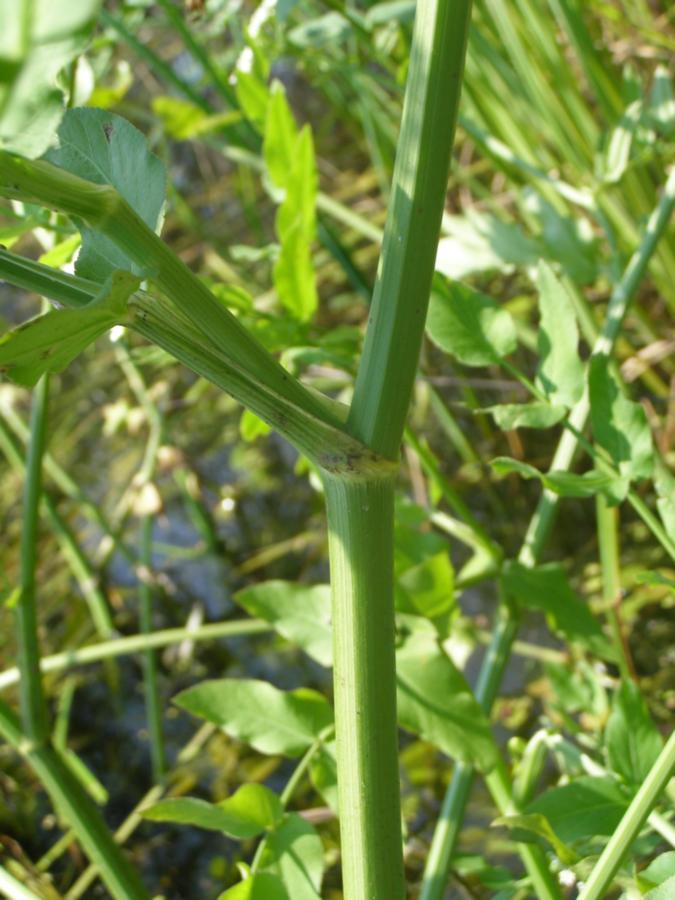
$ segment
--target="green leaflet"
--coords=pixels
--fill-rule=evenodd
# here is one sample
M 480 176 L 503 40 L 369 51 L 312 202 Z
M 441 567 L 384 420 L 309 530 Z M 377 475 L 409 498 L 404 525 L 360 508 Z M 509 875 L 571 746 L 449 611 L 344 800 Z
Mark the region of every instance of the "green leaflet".
M 547 488 L 555 493 L 565 497 L 591 497 L 601 492 L 613 497 L 613 487 L 618 481 L 611 476 L 593 469 L 581 474 L 577 474 L 564 471 L 551 471 L 544 474 L 534 467 L 521 461 L 506 457 L 497 457 L 491 461 L 490 465 L 498 476 L 516 473 L 526 479 L 537 479 Z
M 571 409 L 582 396 L 584 388 L 584 369 L 578 354 L 579 337 L 575 313 L 569 295 L 549 264 L 540 261 L 536 281 L 539 294 L 540 322 L 538 336 L 539 364 L 537 374 L 537 382 L 551 403 Z
M 84 50 L 100 6 L 99 0 L 0 0 L 0 147 L 31 158 L 39 157 L 52 142 L 64 109 L 63 92 L 57 85 L 57 75 L 76 56 Z M 21 32 L 25 22 L 26 30 Z
M 217 804 L 209 803 L 201 799 L 188 797 L 174 798 L 163 800 L 143 811 L 143 816 L 154 821 L 172 822 L 193 825 L 205 829 L 219 831 L 233 838 L 244 840 L 253 838 L 277 826 L 283 818 L 283 808 L 277 795 L 265 786 L 257 784 L 245 784 L 240 787 L 233 796 Z
M 127 315 L 127 300 L 140 284 L 140 279 L 128 272 L 116 271 L 109 276 L 96 297 L 87 305 L 79 309 L 54 310 L 28 321 L 0 338 L 0 372 L 5 372 L 13 381 L 26 386 L 33 386 L 45 372 L 60 372 L 91 343 L 116 324 L 125 322 Z
M 505 826 L 511 830 L 515 840 L 528 842 L 532 841 L 532 835 L 541 838 L 551 845 L 561 862 L 567 865 L 574 863 L 578 858 L 577 854 L 573 851 L 558 837 L 547 818 L 542 813 L 531 813 L 502 816 L 494 820 L 492 824 Z
M 605 748 L 609 765 L 627 784 L 635 788 L 639 787 L 645 779 L 663 747 L 663 741 L 652 719 L 638 686 L 632 681 L 623 681 L 614 696 L 611 713 L 605 732 Z
M 289 896 L 281 880 L 275 876 L 267 873 L 261 873 L 250 877 L 231 888 L 219 896 L 218 900 L 289 900 Z
M 322 842 L 313 826 L 301 816 L 294 812 L 285 816 L 284 820 L 270 835 L 266 843 L 260 862 L 260 869 L 272 875 L 276 875 L 283 883 L 291 900 L 321 900 L 320 892 L 325 864 Z
M 554 405 L 544 402 L 535 401 L 527 404 L 504 404 L 484 408 L 475 412 L 486 412 L 491 414 L 496 424 L 503 430 L 511 430 L 519 428 L 547 429 L 561 421 L 565 416 L 567 411 L 565 407 Z
M 262 753 L 297 756 L 309 747 L 324 729 L 333 723 L 333 711 L 328 702 L 316 691 L 306 689 L 284 692 L 266 682 L 250 679 L 222 679 L 203 682 L 180 693 L 174 700 L 178 706 L 219 726 L 228 734 L 250 745 Z
M 654 466 L 652 437 L 645 411 L 639 404 L 629 400 L 623 393 L 623 389 L 610 367 L 609 358 L 601 353 L 591 357 L 589 372 L 589 387 L 593 433 L 597 443 L 605 449 L 623 477 L 631 480 L 650 477 Z
M 624 792 L 613 778 L 582 776 L 568 784 L 548 790 L 525 808 L 525 814 L 540 814 L 546 817 L 551 826 L 560 839 L 569 844 L 599 835 L 612 835 L 628 806 L 629 801 Z
M 289 174 L 294 164 L 296 143 L 298 138 L 298 131 L 291 111 L 286 99 L 282 84 L 275 80 L 271 87 L 266 116 L 263 146 L 263 155 L 269 177 L 275 187 L 284 190 L 289 179 Z
M 61 168 L 97 184 L 109 184 L 115 188 L 150 228 L 156 229 L 160 222 L 165 199 L 166 173 L 162 162 L 149 151 L 145 137 L 126 120 L 109 112 L 95 109 L 73 109 L 67 111 L 58 130 L 58 145 L 46 153 L 46 159 Z M 140 270 L 112 240 L 82 224 L 77 223 L 82 235 L 82 248 L 76 263 L 76 274 L 101 283 L 114 269 L 124 269 L 140 274 Z
M 290 642 L 298 646 L 323 666 L 332 666 L 331 602 L 329 585 L 308 586 L 284 581 L 269 581 L 241 590 L 235 595 L 235 599 L 252 616 L 262 618 L 272 624 L 276 631 Z
M 434 281 L 426 327 L 429 337 L 441 349 L 452 355 L 460 362 L 468 366 L 483 366 L 497 363 L 515 350 L 517 343 L 515 327 L 510 314 L 485 295 L 465 285 L 445 282 L 437 276 Z
M 611 656 L 611 651 L 599 625 L 586 604 L 571 588 L 562 567 L 555 564 L 548 564 L 533 569 L 509 560 L 504 566 L 502 579 L 505 591 L 518 602 L 527 608 L 539 610 L 551 617 L 553 626 L 557 630 L 562 631 L 569 640 L 578 642 L 589 647 L 604 657 Z
M 304 126 L 294 145 L 294 161 L 285 185 L 286 195 L 277 213 L 276 222 L 277 235 L 281 246 L 279 256 L 274 267 L 274 282 L 281 304 L 302 322 L 311 319 L 318 306 L 315 274 L 311 254 L 311 246 L 316 230 L 315 204 L 317 189 L 317 177 L 312 134 L 309 126 Z
M 407 637 L 397 651 L 397 701 L 399 722 L 403 727 L 435 745 L 450 757 L 471 763 L 483 772 L 494 767 L 498 752 L 491 734 L 489 723 L 462 675 L 440 647 L 434 633 L 420 630 Z

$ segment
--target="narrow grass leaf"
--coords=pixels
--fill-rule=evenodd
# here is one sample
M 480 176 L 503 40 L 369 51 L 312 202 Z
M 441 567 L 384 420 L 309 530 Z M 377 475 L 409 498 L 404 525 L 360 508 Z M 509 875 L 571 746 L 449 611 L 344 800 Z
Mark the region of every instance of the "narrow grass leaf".
M 47 152 L 46 158 L 54 164 L 91 182 L 112 185 L 153 230 L 158 227 L 165 199 L 166 175 L 162 162 L 149 151 L 145 137 L 125 119 L 103 110 L 81 108 L 68 110 L 58 130 L 58 146 Z M 82 238 L 82 248 L 76 263 L 77 275 L 101 282 L 115 269 L 123 269 L 141 274 L 139 269 L 112 240 L 80 223 Z
M 125 321 L 128 297 L 140 286 L 140 279 L 127 272 L 114 272 L 106 281 L 98 295 L 86 306 L 79 309 L 52 310 L 21 325 L 0 338 L 0 373 L 4 372 L 17 383 L 32 387 L 44 373 L 61 371 L 92 342 L 116 324 Z
M 604 181 L 609 184 L 614 184 L 621 180 L 629 164 L 631 149 L 643 112 L 643 104 L 641 99 L 633 102 L 628 106 L 615 129 L 611 132 L 608 142 L 604 165 Z
M 509 313 L 500 307 L 489 297 L 465 285 L 455 283 L 449 284 L 436 277 L 434 284 L 426 326 L 429 337 L 441 349 L 455 357 L 458 361 L 468 366 L 483 366 L 495 363 L 515 350 L 517 343 L 515 326 Z
M 313 826 L 298 814 L 292 813 L 287 815 L 282 823 L 269 837 L 260 861 L 260 869 L 276 876 L 282 881 L 289 896 L 295 900 L 320 900 L 320 890 L 325 866 L 322 842 Z
M 675 132 L 675 100 L 670 73 L 667 67 L 659 64 L 655 70 L 653 83 L 649 98 L 648 113 L 650 122 L 665 136 L 671 138 Z
M 638 686 L 633 681 L 623 681 L 615 694 L 610 715 L 605 732 L 605 748 L 610 768 L 616 773 L 629 785 L 636 788 L 644 781 L 663 746 L 663 741 L 652 719 Z
M 652 437 L 645 411 L 640 404 L 631 401 L 625 396 L 621 385 L 612 371 L 608 356 L 596 353 L 590 360 L 589 385 L 592 424 L 594 437 L 598 444 L 606 450 L 622 476 L 632 480 L 649 477 L 652 473 L 654 464 Z
M 536 280 L 539 296 L 540 322 L 538 336 L 538 347 L 539 361 L 536 380 L 552 404 L 572 408 L 581 397 L 584 389 L 584 369 L 578 354 L 579 336 L 574 308 L 567 291 L 548 263 L 540 262 L 537 272 Z
M 318 692 L 307 689 L 284 692 L 265 682 L 251 679 L 223 679 L 206 681 L 179 694 L 174 700 L 178 706 L 219 726 L 225 733 L 246 743 L 262 753 L 298 756 L 311 745 L 323 729 L 333 722 L 333 713 L 329 704 Z
M 217 900 L 291 900 L 282 882 L 277 876 L 266 873 L 253 875 L 221 894 Z
M 262 618 L 271 624 L 279 634 L 302 649 L 323 666 L 332 666 L 331 598 L 329 585 L 307 586 L 285 581 L 268 581 L 242 590 L 235 595 L 235 599 L 252 616 Z
M 399 722 L 403 727 L 435 745 L 450 757 L 471 763 L 482 771 L 487 771 L 496 763 L 497 751 L 487 719 L 462 675 L 439 646 L 434 634 L 417 632 L 407 637 L 397 651 L 397 699 Z

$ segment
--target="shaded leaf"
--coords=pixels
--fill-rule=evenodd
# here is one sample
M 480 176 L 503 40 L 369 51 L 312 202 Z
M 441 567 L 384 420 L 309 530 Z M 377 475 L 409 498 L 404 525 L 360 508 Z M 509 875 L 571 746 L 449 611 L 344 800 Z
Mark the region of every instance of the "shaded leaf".
M 431 620 L 446 617 L 455 607 L 454 584 L 454 572 L 446 548 L 444 550 L 405 570 L 397 579 L 397 608 L 402 611 L 420 615 Z
M 609 651 L 609 646 L 602 633 L 602 629 L 585 603 L 572 589 L 562 568 L 556 564 L 548 564 L 532 569 L 514 561 L 507 561 L 504 566 L 502 576 L 504 588 L 508 594 L 525 607 L 545 612 L 551 619 L 553 628 L 560 631 L 570 640 L 579 642 L 606 656 Z
M 0 338 L 0 372 L 5 372 L 13 380 L 22 385 L 33 386 L 45 372 L 60 372 L 91 343 L 114 325 L 126 321 L 127 299 L 140 286 L 140 279 L 126 272 L 115 272 L 108 277 L 97 296 L 85 306 L 78 309 L 52 310 L 21 325 Z
M 496 763 L 497 751 L 487 719 L 462 675 L 439 646 L 433 633 L 415 632 L 406 638 L 397 651 L 397 697 L 399 723 L 405 728 L 419 735 L 453 758 L 472 763 L 482 771 L 487 771 Z
M 338 812 L 337 762 L 336 753 L 336 742 L 333 740 L 322 745 L 318 751 L 312 758 L 309 770 L 310 778 L 313 785 L 331 809 L 336 813 Z
M 517 342 L 514 323 L 509 313 L 500 307 L 490 298 L 462 284 L 447 284 L 435 278 L 426 326 L 429 337 L 439 348 L 452 355 L 460 362 L 468 366 L 483 366 L 495 363 L 515 350 Z
M 552 404 L 570 408 L 581 398 L 584 388 L 584 369 L 578 354 L 579 337 L 575 313 L 569 295 L 549 264 L 540 262 L 537 272 L 536 282 L 539 293 L 540 322 L 538 336 L 539 363 L 537 373 L 537 381 Z
M 203 682 L 180 693 L 173 701 L 180 707 L 217 725 L 229 735 L 251 745 L 261 753 L 297 756 L 311 745 L 323 729 L 333 722 L 333 713 L 329 704 L 319 693 L 305 688 L 285 693 L 265 682 L 251 679 L 222 679 Z
M 644 869 L 638 873 L 637 877 L 638 883 L 643 890 L 647 890 L 660 885 L 672 878 L 675 878 L 675 851 L 669 851 L 661 854 L 655 859 Z
M 597 354 L 591 357 L 589 372 L 589 386 L 592 424 L 594 437 L 598 444 L 607 451 L 622 476 L 631 479 L 647 478 L 652 474 L 654 459 L 651 433 L 645 412 L 641 405 L 628 399 L 612 371 L 607 355 Z
M 301 648 L 323 666 L 332 666 L 332 643 L 330 587 L 326 585 L 307 586 L 285 581 L 268 581 L 239 591 L 234 599 L 252 615 L 270 622 L 278 633 Z
M 591 497 L 600 492 L 609 493 L 616 480 L 607 474 L 593 470 L 580 474 L 570 473 L 566 471 L 554 471 L 543 473 L 527 463 L 507 457 L 498 457 L 490 461 L 490 465 L 497 475 L 503 476 L 509 474 L 515 473 L 526 479 L 537 479 L 547 488 L 555 493 L 565 497 Z
M 594 282 L 597 275 L 597 260 L 598 256 L 595 236 L 586 219 L 582 218 L 574 219 L 561 215 L 554 206 L 532 189 L 527 188 L 523 191 L 527 206 L 539 219 L 542 227 L 541 240 L 544 245 L 544 252 L 539 255 L 559 262 L 565 272 L 575 283 L 583 285 Z
M 661 737 L 650 715 L 638 686 L 633 681 L 623 681 L 614 696 L 611 712 L 605 732 L 605 747 L 610 768 L 624 779 L 628 784 L 636 787 L 642 784 L 661 751 L 663 744 Z
M 296 900 L 321 900 L 319 893 L 325 867 L 322 843 L 313 826 L 298 814 L 293 813 L 287 815 L 282 823 L 269 837 L 260 861 L 260 869 L 275 875 L 282 881 L 289 896 Z
M 165 198 L 166 174 L 162 162 L 149 151 L 145 137 L 126 120 L 107 111 L 81 108 L 68 110 L 58 130 L 58 145 L 46 154 L 46 158 L 54 164 L 93 183 L 112 185 L 152 230 L 158 227 Z M 82 248 L 76 263 L 77 275 L 101 282 L 116 268 L 144 274 L 111 239 L 79 222 L 82 239 Z

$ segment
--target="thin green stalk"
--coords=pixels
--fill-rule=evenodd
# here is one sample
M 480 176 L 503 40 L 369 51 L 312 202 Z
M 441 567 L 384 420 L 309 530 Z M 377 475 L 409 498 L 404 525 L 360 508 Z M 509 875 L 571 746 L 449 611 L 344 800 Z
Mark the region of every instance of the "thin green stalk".
M 155 781 L 160 781 L 166 773 L 166 756 L 163 726 L 163 713 L 158 682 L 157 659 L 155 649 L 147 646 L 143 654 L 143 664 L 146 714 L 150 739 L 152 768 Z M 153 629 L 152 620 L 153 594 L 149 579 L 141 579 L 139 590 L 141 633 L 146 636 L 151 634 Z M 141 563 L 150 570 L 152 561 L 153 517 L 145 516 L 141 524 Z
M 675 772 L 675 732 L 673 732 L 632 801 L 601 855 L 579 895 L 579 900 L 599 900 L 606 897 L 616 873 L 662 792 Z
M 675 204 L 675 169 L 671 169 L 663 193 L 648 221 L 642 241 L 630 261 L 621 280 L 613 289 L 602 329 L 593 352 L 611 353 L 628 307 L 644 275 L 661 237 L 666 232 Z M 456 767 L 442 807 L 442 815 L 433 837 L 421 893 L 420 900 L 441 900 L 459 832 L 458 825 L 463 819 L 474 771 L 470 766 L 463 764 Z M 482 663 L 476 693 L 485 709 L 490 710 L 495 697 L 519 627 L 519 617 L 516 611 L 502 604 L 492 644 Z M 523 565 L 536 566 L 551 531 L 560 500 L 559 496 L 544 490 L 528 527 L 518 558 Z M 561 471 L 569 469 L 578 445 L 577 437 L 567 429 L 562 434 L 550 469 Z M 579 433 L 584 430 L 590 409 L 586 393 L 571 413 L 568 420 Z
M 405 896 L 400 819 L 394 642 L 393 565 L 394 480 L 391 476 L 378 479 L 347 478 L 324 475 L 329 534 L 329 551 L 331 567 L 335 710 L 343 883 L 345 900 L 402 900 Z
M 624 632 L 621 618 L 621 593 L 618 512 L 617 507 L 610 507 L 604 495 L 598 494 L 596 498 L 596 516 L 604 599 L 607 607 L 607 619 L 610 633 L 612 637 L 622 678 L 637 678 Z
M 80 784 L 51 746 L 47 745 L 38 746 L 24 735 L 16 718 L 6 705 L 0 702 L 0 736 L 25 758 L 47 791 L 55 807 L 72 828 L 80 844 L 100 873 L 102 878 L 114 900 L 149 900 L 149 896 L 145 890 L 136 872 L 114 841 L 99 812 Z
M 40 900 L 40 897 L 27 888 L 4 868 L 0 865 L 0 892 L 9 900 Z
M 463 73 L 471 5 L 470 0 L 423 0 L 417 6 L 408 78 L 391 195 L 371 313 L 348 423 L 349 430 L 368 446 L 392 460 L 397 456 L 417 369 L 446 190 Z
M 28 451 L 22 515 L 21 554 L 20 568 L 21 572 L 20 597 L 16 607 L 18 662 L 21 673 L 20 692 L 21 717 L 25 734 L 37 745 L 43 745 L 49 738 L 49 723 L 46 700 L 42 687 L 36 594 L 36 574 L 39 534 L 39 510 L 42 487 L 42 460 L 46 437 L 49 377 L 43 376 L 34 389 L 30 426 L 31 434 Z
M 239 621 L 212 623 L 194 628 L 174 628 L 157 631 L 147 635 L 141 634 L 95 644 L 86 647 L 69 650 L 42 658 L 40 662 L 41 673 L 46 673 L 67 670 L 74 667 L 96 663 L 106 659 L 141 653 L 152 648 L 160 648 L 188 641 L 198 642 L 223 638 L 246 636 L 267 633 L 273 630 L 271 625 L 263 621 L 255 619 L 247 619 Z M 18 667 L 12 667 L 0 673 L 0 691 L 20 682 L 21 675 Z

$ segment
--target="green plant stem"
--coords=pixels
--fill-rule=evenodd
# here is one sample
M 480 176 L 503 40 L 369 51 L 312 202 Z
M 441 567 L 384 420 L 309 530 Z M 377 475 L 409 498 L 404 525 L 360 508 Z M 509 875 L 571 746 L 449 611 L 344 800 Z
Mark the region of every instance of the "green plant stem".
M 21 672 L 20 693 L 21 715 L 23 728 L 27 736 L 38 746 L 46 742 L 49 735 L 49 723 L 46 700 L 42 687 L 36 594 L 36 572 L 39 536 L 39 509 L 42 490 L 42 460 L 45 444 L 49 387 L 49 376 L 43 376 L 34 389 L 31 416 L 31 431 L 25 477 L 21 535 L 20 596 L 16 608 L 18 663 Z
M 224 638 L 245 636 L 268 633 L 273 630 L 272 626 L 262 620 L 254 619 L 247 619 L 239 621 L 212 623 L 193 628 L 176 628 L 157 631 L 147 635 L 141 634 L 95 644 L 85 647 L 66 651 L 41 658 L 41 673 L 46 673 L 67 670 L 74 667 L 93 664 L 111 658 L 142 653 L 149 649 L 169 646 L 187 641 L 199 642 Z M 18 667 L 12 667 L 0 673 L 0 691 L 20 682 L 21 675 Z
M 329 549 L 331 568 L 335 711 L 343 884 L 345 900 L 402 900 L 405 894 L 403 869 L 399 789 L 394 640 L 393 571 L 393 519 L 394 479 L 390 476 L 377 479 L 349 478 L 324 475 L 329 534 Z
M 460 94 L 471 9 L 470 0 L 424 0 L 417 5 L 410 63 L 390 201 L 380 262 L 363 353 L 358 372 L 348 425 L 352 434 L 385 457 L 396 459 L 417 369 L 446 190 Z
M 158 682 L 156 650 L 147 646 L 143 653 L 143 664 L 146 714 L 150 739 L 152 768 L 155 781 L 160 781 L 166 773 L 166 757 L 163 726 L 163 713 Z M 152 633 L 152 617 L 153 595 L 150 579 L 141 579 L 139 590 L 141 633 L 146 636 Z M 153 516 L 144 516 L 141 526 L 141 560 L 150 572 L 152 557 Z
M 40 900 L 40 897 L 26 887 L 5 869 L 0 866 L 0 891 L 9 900 Z
M 673 732 L 632 801 L 594 867 L 579 896 L 579 900 L 599 900 L 606 897 L 616 873 L 652 809 L 675 771 L 675 732 Z
M 593 351 L 611 353 L 627 310 L 661 238 L 666 231 L 675 205 L 675 168 L 670 171 L 661 197 L 647 223 L 643 239 L 631 259 L 621 279 L 612 292 L 605 319 Z M 438 825 L 434 832 L 424 877 L 420 900 L 441 900 L 469 794 L 474 772 L 471 766 L 462 763 L 456 767 L 443 803 Z M 476 694 L 486 711 L 492 706 L 519 627 L 519 616 L 516 610 L 502 604 L 492 644 L 482 663 Z M 560 498 L 548 490 L 544 490 L 528 527 L 518 558 L 523 565 L 535 566 L 541 555 L 553 525 Z M 550 470 L 564 471 L 570 468 L 579 440 L 571 430 L 562 433 Z M 577 432 L 582 432 L 588 419 L 590 409 L 587 392 L 572 411 L 568 420 Z
M 604 495 L 598 494 L 596 498 L 596 516 L 604 598 L 607 608 L 607 621 L 614 645 L 622 678 L 627 679 L 637 679 L 632 661 L 628 644 L 623 631 L 620 608 L 621 604 L 620 557 L 619 544 L 618 513 L 617 507 L 610 507 Z
M 33 769 L 50 796 L 54 805 L 72 828 L 84 850 L 95 865 L 114 900 L 149 900 L 149 896 L 145 890 L 136 872 L 115 843 L 99 812 L 78 781 L 49 744 L 37 746 L 24 735 L 16 718 L 6 705 L 0 702 L 0 736 L 22 755 Z

